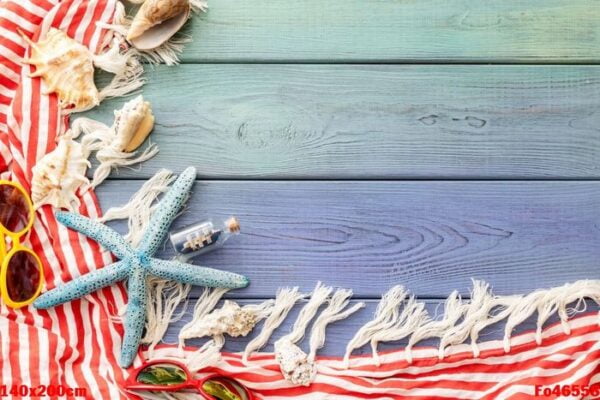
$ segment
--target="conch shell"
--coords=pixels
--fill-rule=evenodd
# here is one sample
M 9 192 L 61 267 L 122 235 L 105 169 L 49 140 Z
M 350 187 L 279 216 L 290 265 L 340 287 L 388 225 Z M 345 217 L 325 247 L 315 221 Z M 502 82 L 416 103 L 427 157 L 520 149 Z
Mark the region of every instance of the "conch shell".
M 155 119 L 149 102 L 145 101 L 141 95 L 124 104 L 121 110 L 116 110 L 113 128 L 116 134 L 116 143 L 114 144 L 118 150 L 128 153 L 135 151 L 144 141 L 153 129 Z
M 81 144 L 67 138 L 61 138 L 55 150 L 44 156 L 32 169 L 33 176 L 32 183 L 32 198 L 35 210 L 46 203 L 58 208 L 63 208 L 73 212 L 73 204 L 79 207 L 80 203 L 76 193 L 79 188 L 89 183 L 85 175 L 86 171 L 90 166 L 89 161 L 85 158 Z
M 127 40 L 131 41 L 137 48 L 144 50 L 152 49 L 159 46 L 167 40 L 181 28 L 188 18 L 191 8 L 189 0 L 146 0 L 137 12 L 127 33 Z
M 94 72 L 93 57 L 90 51 L 85 46 L 70 38 L 63 32 L 55 28 L 51 28 L 44 39 L 34 43 L 27 36 L 23 35 L 24 39 L 31 45 L 31 56 L 23 62 L 36 66 L 36 71 L 29 76 L 34 77 L 41 77 L 47 86 L 46 94 L 57 92 L 60 108 L 66 108 L 74 106 L 74 111 L 89 109 L 99 104 L 100 100 L 99 92 L 94 83 Z

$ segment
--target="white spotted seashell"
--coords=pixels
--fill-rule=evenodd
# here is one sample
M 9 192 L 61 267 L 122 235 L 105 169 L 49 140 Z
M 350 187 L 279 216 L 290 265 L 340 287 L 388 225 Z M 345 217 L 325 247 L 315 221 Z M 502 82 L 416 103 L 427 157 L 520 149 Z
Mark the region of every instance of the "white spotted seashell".
M 56 92 L 58 96 L 60 107 L 65 108 L 73 107 L 73 111 L 80 111 L 89 109 L 99 104 L 100 100 L 99 92 L 94 83 L 94 69 L 92 53 L 84 46 L 57 29 L 51 28 L 47 33 L 44 39 L 34 43 L 24 35 L 23 36 L 31 47 L 30 57 L 24 60 L 25 63 L 36 66 L 36 71 L 29 76 L 34 77 L 41 77 L 47 87 L 46 94 Z
M 127 33 L 127 40 L 131 41 L 136 48 L 143 50 L 149 50 L 160 46 L 174 35 L 185 23 L 189 17 L 191 9 L 190 0 L 146 0 L 137 12 Z
M 149 102 L 145 101 L 141 95 L 128 102 L 119 110 L 115 111 L 115 121 L 113 126 L 116 136 L 116 140 L 115 147 L 120 151 L 128 153 L 135 151 L 141 145 L 151 132 L 154 126 L 154 116 Z
M 256 314 L 239 306 L 237 303 L 230 301 L 225 301 L 222 307 L 213 311 L 204 317 L 199 324 L 195 328 L 193 332 L 188 332 L 183 338 L 201 337 L 208 336 L 215 336 L 225 334 L 234 337 L 245 336 L 250 333 L 258 321 Z
M 39 160 L 32 170 L 33 175 L 32 184 L 32 200 L 36 209 L 45 204 L 49 204 L 57 208 L 62 208 L 72 211 L 79 206 L 80 202 L 76 194 L 78 189 L 89 182 L 85 175 L 86 171 L 90 166 L 89 161 L 85 158 L 81 144 L 67 138 L 63 138 L 59 142 L 55 150 L 49 153 Z

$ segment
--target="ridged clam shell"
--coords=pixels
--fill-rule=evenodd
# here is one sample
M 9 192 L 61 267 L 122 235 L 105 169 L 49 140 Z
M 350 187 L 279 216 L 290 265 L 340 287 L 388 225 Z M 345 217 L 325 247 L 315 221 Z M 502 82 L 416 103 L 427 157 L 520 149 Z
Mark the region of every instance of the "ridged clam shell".
M 136 14 L 129 29 L 127 36 L 128 41 L 139 37 L 145 32 L 151 28 L 180 14 L 189 12 L 190 8 L 189 0 L 146 0 Z
M 65 108 L 73 107 L 73 111 L 89 109 L 99 104 L 99 93 L 94 83 L 94 67 L 91 53 L 86 47 L 69 37 L 63 32 L 52 27 L 47 33 L 44 39 L 35 43 L 25 36 L 24 37 L 31 47 L 30 58 L 24 60 L 25 63 L 35 65 L 37 70 L 29 76 L 34 77 L 41 77 L 47 86 L 46 94 L 56 92 L 58 96 L 60 107 Z
M 70 139 L 61 139 L 55 149 L 40 159 L 32 170 L 33 175 L 32 184 L 32 200 L 36 209 L 45 204 L 50 204 L 57 208 L 63 208 L 73 212 L 74 205 L 78 207 L 80 203 L 76 193 L 81 186 L 89 182 L 85 175 L 86 171 L 90 166 L 89 161 L 84 157 L 82 145 Z
M 154 123 L 154 118 L 150 105 L 141 95 L 126 103 L 121 110 L 115 111 L 115 116 L 114 129 L 116 133 L 117 140 L 116 147 L 120 150 L 128 153 L 136 150 L 144 141 L 153 129 Z

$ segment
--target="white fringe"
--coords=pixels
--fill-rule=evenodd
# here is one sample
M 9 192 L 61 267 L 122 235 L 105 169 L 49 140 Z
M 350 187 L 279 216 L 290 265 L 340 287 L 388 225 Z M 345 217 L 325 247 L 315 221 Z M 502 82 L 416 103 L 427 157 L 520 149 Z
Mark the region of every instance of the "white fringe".
M 191 289 L 191 285 L 183 285 L 176 282 L 166 280 L 154 277 L 148 277 L 147 282 L 147 297 L 148 299 L 146 307 L 147 311 L 146 332 L 141 342 L 149 345 L 148 350 L 148 358 L 153 358 L 155 346 L 162 340 L 170 324 L 179 320 L 183 317 L 186 306 L 183 309 L 177 316 L 173 316 L 177 307 L 182 301 L 186 299 Z
M 100 163 L 94 172 L 93 179 L 90 185 L 94 188 L 100 184 L 109 176 L 111 169 L 141 163 L 155 156 L 159 152 L 158 147 L 154 144 L 150 144 L 138 157 L 131 157 L 139 152 L 128 153 L 120 151 L 112 147 L 103 147 L 97 152 L 96 157 Z
M 213 310 L 219 301 L 229 289 L 223 288 L 213 288 L 215 289 L 206 288 L 203 293 L 198 299 L 194 308 L 193 317 L 187 324 L 183 326 L 179 334 L 179 347 L 183 349 L 186 337 L 195 337 L 192 333 L 195 329 L 195 325 L 199 324 L 202 319 Z
M 383 329 L 386 329 L 393 325 L 398 317 L 398 307 L 403 302 L 407 295 L 407 293 L 403 286 L 398 285 L 390 289 L 387 293 L 383 295 L 381 300 L 377 308 L 374 319 L 368 322 L 362 327 L 359 330 L 347 345 L 344 357 L 344 366 L 348 369 L 350 362 L 350 356 L 353 350 L 361 347 L 370 341 L 374 334 Z
M 99 221 L 104 222 L 113 220 L 128 219 L 129 231 L 125 238 L 136 247 L 138 245 L 156 207 L 158 197 L 168 189 L 170 184 L 174 181 L 175 177 L 171 171 L 164 169 L 160 169 L 152 178 L 145 182 L 139 191 L 133 195 L 127 204 L 123 206 L 110 208 Z
M 380 361 L 377 347 L 379 342 L 397 341 L 411 335 L 416 329 L 424 324 L 428 320 L 428 316 L 425 310 L 425 304 L 418 302 L 412 295 L 404 305 L 403 311 L 398 316 L 394 324 L 387 328 L 381 329 L 373 334 L 370 341 L 374 364 L 380 366 Z
M 323 305 L 327 300 L 334 288 L 324 286 L 319 281 L 313 291 L 309 300 L 300 312 L 294 324 L 291 333 L 281 338 L 287 340 L 292 343 L 297 343 L 303 338 L 309 323 L 313 319 L 321 305 Z
M 466 311 L 467 305 L 461 301 L 461 297 L 457 290 L 450 294 L 450 296 L 446 299 L 443 318 L 439 320 L 432 320 L 429 316 L 427 321 L 423 321 L 422 325 L 416 328 L 410 338 L 405 350 L 405 355 L 408 362 L 412 364 L 412 347 L 417 343 L 423 340 L 431 338 L 440 338 L 448 329 L 456 324 Z
M 555 313 L 559 316 L 565 334 L 570 334 L 569 319 L 571 315 L 585 310 L 585 299 L 590 299 L 600 306 L 600 280 L 582 280 L 555 288 L 539 290 L 526 295 L 497 296 L 493 295 L 488 284 L 482 281 L 474 280 L 470 301 L 463 301 L 457 291 L 452 292 L 445 302 L 444 315 L 439 319 L 431 319 L 426 312 L 424 303 L 416 301 L 414 297 L 409 297 L 401 312 L 398 311 L 408 295 L 401 286 L 396 286 L 383 296 L 378 306 L 374 319 L 363 326 L 347 346 L 343 367 L 349 368 L 349 356 L 352 351 L 370 341 L 373 352 L 373 363 L 378 365 L 377 343 L 383 341 L 394 341 L 410 337 L 404 353 L 408 362 L 413 362 L 412 349 L 420 341 L 431 338 L 439 338 L 439 360 L 444 359 L 447 348 L 470 340 L 474 357 L 479 357 L 480 353 L 478 343 L 480 332 L 486 328 L 502 321 L 506 321 L 504 332 L 504 351 L 509 352 L 512 331 L 520 324 L 537 312 L 537 322 L 536 341 L 541 345 L 543 324 Z M 574 308 L 568 307 L 574 303 Z
M 354 304 L 351 308 L 344 310 L 349 303 L 352 294 L 352 290 L 338 289 L 329 300 L 329 305 L 324 309 L 315 322 L 312 328 L 310 340 L 310 350 L 308 356 L 309 361 L 314 362 L 318 349 L 322 348 L 325 342 L 325 335 L 327 326 L 331 323 L 345 319 L 366 305 L 362 302 Z
M 266 320 L 260 333 L 260 334 L 247 344 L 243 356 L 243 362 L 247 363 L 249 357 L 253 352 L 262 348 L 268 341 L 275 329 L 277 329 L 285 319 L 290 311 L 296 303 L 296 302 L 305 297 L 305 295 L 298 292 L 298 287 L 292 288 L 284 288 L 279 290 L 276 297 L 273 310 Z

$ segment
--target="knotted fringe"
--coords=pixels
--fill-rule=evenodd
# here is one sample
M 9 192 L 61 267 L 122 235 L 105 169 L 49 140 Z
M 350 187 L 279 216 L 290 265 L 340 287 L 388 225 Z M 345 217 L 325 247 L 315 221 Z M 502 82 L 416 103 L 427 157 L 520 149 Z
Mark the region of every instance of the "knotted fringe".
M 177 307 L 182 301 L 186 299 L 191 289 L 191 285 L 187 285 L 154 277 L 149 277 L 147 281 L 147 300 L 146 311 L 147 317 L 145 334 L 141 341 L 142 343 L 149 344 L 148 349 L 148 358 L 153 358 L 155 346 L 162 340 L 170 324 L 179 320 L 183 317 L 186 308 L 185 304 L 180 314 L 173 316 Z
M 379 342 L 394 341 L 409 337 L 409 341 L 405 351 L 406 360 L 412 363 L 412 348 L 420 341 L 432 338 L 439 338 L 439 360 L 444 359 L 447 348 L 470 340 L 474 357 L 478 357 L 480 353 L 477 342 L 481 331 L 487 327 L 502 321 L 506 321 L 504 333 L 504 350 L 509 353 L 512 332 L 516 327 L 534 314 L 538 313 L 536 336 L 537 343 L 542 344 L 542 331 L 544 323 L 554 314 L 558 315 L 565 334 L 570 334 L 571 330 L 568 321 L 570 316 L 585 309 L 585 298 L 590 299 L 600 306 L 600 280 L 582 280 L 559 287 L 535 291 L 527 295 L 499 296 L 493 295 L 488 284 L 481 281 L 474 280 L 470 299 L 463 301 L 457 291 L 452 292 L 445 302 L 444 315 L 439 319 L 433 319 L 426 312 L 423 303 L 417 301 L 400 286 L 394 287 L 383 296 L 376 311 L 374 319 L 361 328 L 347 346 L 344 362 L 345 369 L 349 367 L 349 359 L 351 351 L 370 342 L 372 347 L 374 364 L 379 365 L 377 346 Z M 571 303 L 575 303 L 575 308 L 568 308 Z
M 327 326 L 331 323 L 345 319 L 360 309 L 365 307 L 365 303 L 361 302 L 355 304 L 351 307 L 345 310 L 344 310 L 349 303 L 352 296 L 352 290 L 338 289 L 330 299 L 327 308 L 324 309 L 313 325 L 310 340 L 310 351 L 308 355 L 308 360 L 314 362 L 318 349 L 322 348 L 325 342 L 325 334 Z
M 182 350 L 185 344 L 185 339 L 195 337 L 194 334 L 195 326 L 199 324 L 204 317 L 212 311 L 223 296 L 229 289 L 223 288 L 213 288 L 215 289 L 206 288 L 202 294 L 198 299 L 194 308 L 192 319 L 187 324 L 183 326 L 179 334 L 179 346 Z
M 412 334 L 417 327 L 421 326 L 428 318 L 424 303 L 417 302 L 415 298 L 411 295 L 404 305 L 402 311 L 391 326 L 381 329 L 373 334 L 370 341 L 374 361 L 375 365 L 380 366 L 380 361 L 377 349 L 378 343 L 381 342 L 395 341 L 400 340 Z
M 138 59 L 135 52 L 131 49 L 121 52 L 121 40 L 115 39 L 108 51 L 93 58 L 94 65 L 115 75 L 108 85 L 100 90 L 99 95 L 100 101 L 109 98 L 124 96 L 140 88 L 145 83 L 145 79 L 142 77 L 144 70 L 143 66 Z
M 323 286 L 321 282 L 318 282 L 309 300 L 301 310 L 294 324 L 291 332 L 280 339 L 289 341 L 291 343 L 297 343 L 303 338 L 309 323 L 314 317 L 321 306 L 327 301 L 330 294 L 334 288 Z
M 140 190 L 131 197 L 128 203 L 122 206 L 110 208 L 98 221 L 103 222 L 114 220 L 128 219 L 129 232 L 125 237 L 132 245 L 137 246 L 141 240 L 144 231 L 148 225 L 151 216 L 155 210 L 157 201 L 160 195 L 168 190 L 170 184 L 174 181 L 175 177 L 171 171 L 164 169 L 160 169 L 154 176 L 144 183 Z
M 386 329 L 393 325 L 398 317 L 398 308 L 406 297 L 407 293 L 403 286 L 398 285 L 392 288 L 383 296 L 376 310 L 374 319 L 368 322 L 362 327 L 359 330 L 347 345 L 344 357 L 344 367 L 349 368 L 350 356 L 353 350 L 361 347 L 369 342 L 374 335 L 382 329 Z
M 454 290 L 446 300 L 444 310 L 443 318 L 439 320 L 433 320 L 428 317 L 427 321 L 424 321 L 422 325 L 416 328 L 410 338 L 405 350 L 406 358 L 409 363 L 412 363 L 412 349 L 415 344 L 421 341 L 431 338 L 440 337 L 449 329 L 454 326 L 463 315 L 467 308 L 468 304 L 462 302 L 459 292 Z
M 298 292 L 298 287 L 292 288 L 284 288 L 279 290 L 277 294 L 272 312 L 266 320 L 260 333 L 260 334 L 247 344 L 243 356 L 243 362 L 247 363 L 249 357 L 253 352 L 262 348 L 268 341 L 275 329 L 277 329 L 285 319 L 295 304 L 301 299 L 305 297 L 305 295 Z

